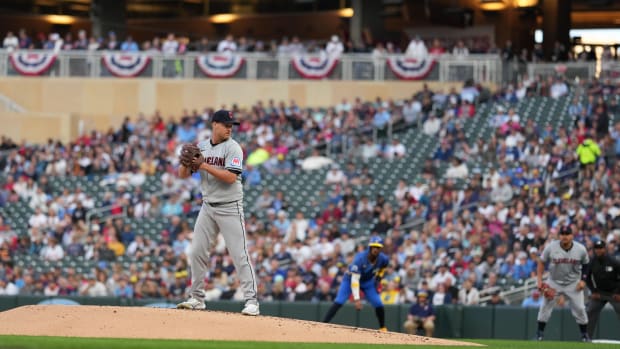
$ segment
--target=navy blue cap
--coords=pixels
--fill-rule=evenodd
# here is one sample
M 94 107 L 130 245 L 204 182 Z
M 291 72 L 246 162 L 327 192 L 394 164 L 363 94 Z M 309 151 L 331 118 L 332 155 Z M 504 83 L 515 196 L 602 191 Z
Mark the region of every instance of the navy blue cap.
M 606 244 L 605 241 L 601 240 L 599 240 L 594 243 L 594 248 L 605 248 Z
M 217 122 L 227 124 L 231 124 L 238 125 L 241 123 L 233 118 L 233 114 L 231 111 L 225 110 L 222 109 L 217 111 L 212 115 L 211 122 Z

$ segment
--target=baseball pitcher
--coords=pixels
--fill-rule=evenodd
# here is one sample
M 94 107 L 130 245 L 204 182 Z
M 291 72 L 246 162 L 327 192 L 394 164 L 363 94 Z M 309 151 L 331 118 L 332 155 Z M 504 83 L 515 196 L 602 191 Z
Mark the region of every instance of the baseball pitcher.
M 573 234 L 570 226 L 562 226 L 559 232 L 559 240 L 552 241 L 544 249 L 537 265 L 537 285 L 544 297 L 543 301 L 539 309 L 537 320 L 538 321 L 537 340 L 543 340 L 545 327 L 550 317 L 558 297 L 562 294 L 569 300 L 572 314 L 578 324 L 583 342 L 590 342 L 590 338 L 587 332 L 588 319 L 584 302 L 584 294 L 586 270 L 589 259 L 585 246 L 573 240 Z M 549 279 L 544 283 L 542 277 L 547 262 L 549 266 Z
M 205 309 L 204 279 L 208 270 L 209 250 L 216 242 L 217 233 L 221 233 L 224 239 L 229 253 L 232 258 L 246 302 L 241 314 L 254 316 L 259 315 L 259 305 L 257 299 L 257 285 L 256 276 L 248 255 L 243 206 L 243 193 L 241 181 L 243 154 L 240 145 L 231 138 L 232 126 L 240 123 L 233 118 L 232 111 L 220 110 L 213 114 L 211 122 L 212 130 L 212 137 L 195 145 L 189 144 L 183 147 L 180 157 L 179 177 L 186 178 L 196 171 L 200 174 L 203 203 L 194 228 L 194 235 L 191 247 L 190 264 L 192 283 L 188 300 L 177 305 L 178 309 Z

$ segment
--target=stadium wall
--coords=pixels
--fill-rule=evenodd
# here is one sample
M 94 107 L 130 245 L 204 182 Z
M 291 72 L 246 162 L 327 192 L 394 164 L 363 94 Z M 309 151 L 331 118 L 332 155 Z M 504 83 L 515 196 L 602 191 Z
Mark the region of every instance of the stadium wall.
M 534 338 L 538 308 L 526 308 L 510 306 L 489 307 L 477 306 L 464 307 L 458 306 L 443 306 L 436 309 L 437 316 L 435 333 L 437 337 L 448 338 L 479 338 L 528 340 Z M 66 304 L 68 299 L 83 305 L 142 306 L 173 307 L 175 303 L 162 299 L 142 299 L 134 300 L 116 297 L 74 297 L 54 298 L 42 296 L 0 296 L 0 311 L 8 310 L 20 306 L 36 304 Z M 308 302 L 262 302 L 261 307 L 261 315 L 316 321 L 320 321 L 332 304 L 325 302 L 318 303 Z M 545 332 L 545 340 L 575 341 L 579 340 L 579 332 L 568 307 L 554 310 Z M 352 304 L 346 304 L 333 319 L 333 323 L 365 328 L 377 328 L 378 324 L 372 307 L 366 306 L 360 311 L 356 311 Z M 594 338 L 600 338 L 620 340 L 620 334 L 617 330 L 619 324 L 612 309 L 605 309 L 602 313 Z M 391 331 L 404 332 L 402 325 L 406 319 L 409 305 L 386 305 L 386 325 Z M 209 302 L 209 310 L 239 312 L 241 303 L 229 301 Z
M 292 99 L 302 106 L 334 106 L 346 97 L 351 102 L 356 96 L 366 100 L 374 100 L 377 96 L 386 99 L 396 99 L 409 98 L 427 83 L 431 89 L 448 91 L 451 86 L 460 89 L 462 82 L 444 83 L 440 82 L 364 81 L 318 81 L 296 80 L 281 81 L 267 80 L 211 80 L 207 79 L 193 80 L 161 79 L 73 78 L 37 78 L 9 77 L 0 80 L 0 92 L 28 111 L 16 117 L 6 117 L 2 134 L 11 135 L 16 139 L 24 139 L 37 142 L 43 136 L 30 130 L 16 134 L 14 130 L 22 130 L 24 124 L 36 124 L 41 118 L 28 121 L 34 115 L 41 113 L 56 115 L 66 115 L 58 127 L 45 127 L 45 139 L 50 137 L 64 139 L 77 137 L 79 129 L 87 131 L 92 129 L 105 130 L 118 127 L 126 115 L 133 119 L 139 113 L 151 114 L 158 109 L 164 118 L 179 118 L 185 109 L 202 111 L 206 107 L 218 108 L 235 103 L 245 109 L 260 100 L 266 102 L 271 99 L 288 103 Z
M 2 131 L 0 134 L 11 137 L 16 143 L 25 140 L 29 142 L 44 143 L 50 138 L 58 139 L 64 142 L 70 141 L 78 134 L 79 118 L 76 114 L 58 112 L 54 113 L 27 112 L 22 113 L 0 111 L 0 123 Z

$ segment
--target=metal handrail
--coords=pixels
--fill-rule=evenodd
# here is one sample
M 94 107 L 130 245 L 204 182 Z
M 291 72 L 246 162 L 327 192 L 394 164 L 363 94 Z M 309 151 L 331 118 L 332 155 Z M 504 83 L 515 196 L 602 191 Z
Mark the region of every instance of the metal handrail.
M 532 289 L 535 289 L 537 286 L 537 281 L 535 277 L 532 277 L 525 280 L 522 286 L 517 287 L 507 290 L 500 291 L 500 295 L 504 300 L 508 304 L 512 304 L 516 301 L 521 301 L 528 296 Z M 479 303 L 482 304 L 489 302 L 491 299 L 492 295 L 486 295 L 479 298 Z
M 498 55 L 490 54 L 478 54 L 459 59 L 446 54 L 435 59 L 439 65 L 438 74 L 438 80 L 444 82 L 453 80 L 460 81 L 470 77 L 479 82 L 488 83 L 496 83 L 501 81 L 501 61 Z M 109 74 L 101 75 L 107 71 L 101 59 L 105 53 L 122 53 L 118 51 L 90 51 L 70 50 L 58 52 L 56 62 L 50 75 L 57 77 L 67 77 L 74 76 L 96 78 L 112 76 Z M 386 77 L 387 60 L 391 57 L 404 57 L 404 55 L 389 55 L 379 58 L 374 58 L 369 52 L 360 54 L 344 54 L 339 57 L 340 74 L 328 78 L 340 80 L 371 80 L 375 81 L 398 80 L 397 76 Z M 136 52 L 125 54 L 148 56 L 151 60 L 151 68 L 139 74 L 140 77 L 150 77 L 157 78 L 162 77 L 165 63 L 174 61 L 182 63 L 183 68 L 181 74 L 168 77 L 191 79 L 203 77 L 195 74 L 196 58 L 205 55 L 216 54 L 212 52 L 203 53 L 195 52 L 190 52 L 180 55 L 165 55 L 159 52 Z M 250 53 L 244 52 L 235 54 L 245 59 L 246 71 L 235 75 L 236 78 L 257 79 L 260 69 L 265 69 L 262 64 L 267 63 L 272 67 L 276 65 L 273 76 L 278 80 L 288 80 L 292 77 L 288 75 L 292 65 L 292 55 L 275 55 L 268 53 Z M 9 61 L 10 51 L 0 49 L 0 76 L 7 76 L 11 65 Z M 372 77 L 357 76 L 355 66 L 360 64 L 367 65 L 372 71 Z M 71 73 L 71 66 L 81 64 L 81 70 L 77 73 Z M 28 50 L 33 53 L 50 53 L 50 50 Z M 466 74 L 460 71 L 462 67 L 470 68 Z M 317 54 L 310 54 L 306 56 L 321 56 Z

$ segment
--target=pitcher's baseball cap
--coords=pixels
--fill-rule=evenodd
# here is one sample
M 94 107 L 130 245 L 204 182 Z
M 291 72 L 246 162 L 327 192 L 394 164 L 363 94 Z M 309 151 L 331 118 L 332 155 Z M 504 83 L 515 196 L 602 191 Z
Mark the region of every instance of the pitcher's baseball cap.
M 211 122 L 221 122 L 219 123 L 238 125 L 240 124 L 240 122 L 234 119 L 233 114 L 231 111 L 222 109 L 217 111 L 212 115 Z

